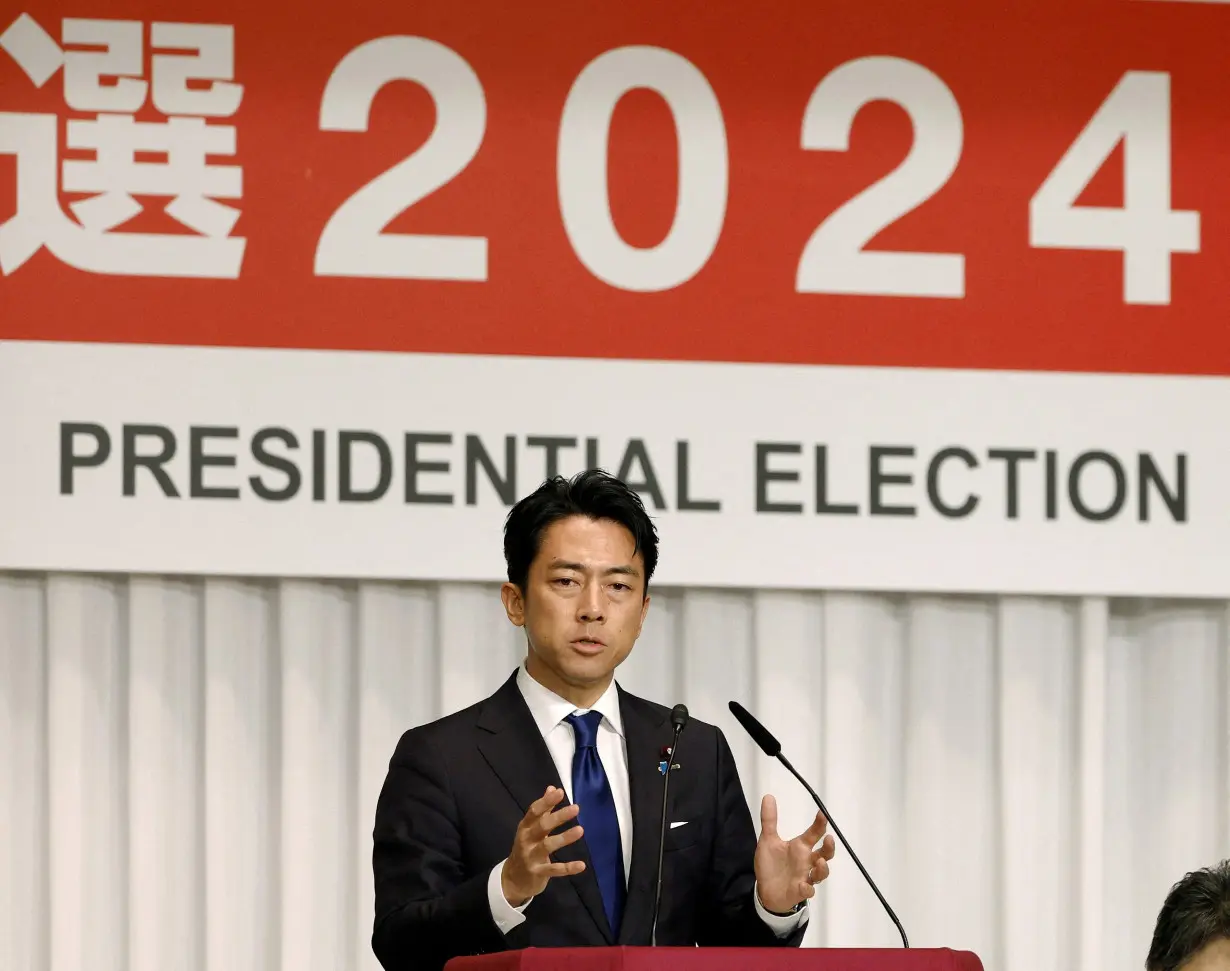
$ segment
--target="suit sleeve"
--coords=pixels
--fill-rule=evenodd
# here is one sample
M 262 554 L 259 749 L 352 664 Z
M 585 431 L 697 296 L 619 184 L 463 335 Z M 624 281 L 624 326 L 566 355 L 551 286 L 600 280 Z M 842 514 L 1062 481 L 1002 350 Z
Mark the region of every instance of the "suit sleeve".
M 502 951 L 511 946 L 494 922 L 488 898 L 488 871 L 470 875 L 465 871 L 458 813 L 443 760 L 431 742 L 412 730 L 401 737 L 378 801 L 374 829 L 373 868 L 375 887 L 375 914 L 372 943 L 374 953 L 386 971 L 438 971 L 452 957 Z
M 716 731 L 716 828 L 706 905 L 698 927 L 698 944 L 703 946 L 742 947 L 765 946 L 800 946 L 805 932 L 805 923 L 785 937 L 778 937 L 756 912 L 754 859 L 756 834 L 732 753 L 722 731 Z

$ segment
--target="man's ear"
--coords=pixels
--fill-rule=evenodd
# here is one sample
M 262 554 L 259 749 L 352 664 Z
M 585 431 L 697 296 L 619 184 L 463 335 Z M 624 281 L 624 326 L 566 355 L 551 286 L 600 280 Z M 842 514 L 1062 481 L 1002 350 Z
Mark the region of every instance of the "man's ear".
M 518 586 L 510 582 L 505 582 L 501 588 L 501 598 L 509 620 L 515 626 L 522 627 L 525 623 L 525 601 L 524 594 Z

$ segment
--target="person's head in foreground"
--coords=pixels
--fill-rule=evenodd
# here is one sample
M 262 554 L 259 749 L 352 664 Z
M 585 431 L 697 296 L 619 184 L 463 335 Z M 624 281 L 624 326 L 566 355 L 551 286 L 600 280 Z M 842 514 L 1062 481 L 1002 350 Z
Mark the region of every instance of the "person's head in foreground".
M 1230 858 L 1214 866 L 1189 873 L 1171 888 L 1158 916 L 1146 965 L 1146 971 L 1230 971 Z
M 657 533 L 637 493 L 617 478 L 598 470 L 589 470 L 568 480 L 554 476 L 514 506 L 507 518 L 504 542 L 509 577 L 501 593 L 509 620 L 526 631 L 528 645 L 527 672 L 540 683 L 582 707 L 594 705 L 610 683 L 616 668 L 627 658 L 639 637 L 649 604 L 648 587 L 658 559 Z

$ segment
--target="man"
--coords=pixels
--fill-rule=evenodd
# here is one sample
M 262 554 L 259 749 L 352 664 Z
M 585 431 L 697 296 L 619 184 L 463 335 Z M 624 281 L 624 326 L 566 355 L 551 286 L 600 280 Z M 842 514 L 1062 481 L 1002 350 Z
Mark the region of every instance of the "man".
M 1215 866 L 1189 873 L 1171 889 L 1159 914 L 1146 964 L 1148 971 L 1230 971 L 1230 858 Z
M 473 707 L 404 733 L 395 751 L 377 807 L 373 864 L 377 897 L 372 948 L 387 971 L 437 971 L 452 957 L 528 947 L 650 944 L 662 810 L 662 761 L 673 734 L 668 708 L 628 694 L 612 678 L 640 634 L 649 604 L 648 588 L 657 560 L 657 534 L 636 493 L 605 473 L 590 470 L 568 481 L 556 476 L 513 507 L 506 521 L 504 543 L 508 575 L 501 594 L 509 621 L 525 630 L 527 653 L 523 666 L 494 694 Z M 798 946 L 815 886 L 825 878 L 835 849 L 821 814 L 802 835 L 786 842 L 776 832 L 776 802 L 767 795 L 761 805 L 762 834 L 758 842 L 729 746 L 718 728 L 693 718 L 680 739 L 670 792 L 657 943 L 678 946 Z

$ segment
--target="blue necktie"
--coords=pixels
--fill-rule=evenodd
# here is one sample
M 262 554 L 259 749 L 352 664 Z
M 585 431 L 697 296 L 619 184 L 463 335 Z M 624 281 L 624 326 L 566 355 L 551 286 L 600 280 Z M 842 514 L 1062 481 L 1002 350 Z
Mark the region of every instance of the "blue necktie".
M 602 717 L 599 711 L 589 711 L 584 715 L 570 714 L 566 719 L 573 727 L 576 745 L 572 768 L 573 802 L 581 807 L 579 820 L 585 831 L 584 839 L 587 846 L 603 900 L 604 908 L 613 937 L 618 937 L 626 890 L 621 839 L 616 809 L 610 785 L 596 747 L 598 727 Z

